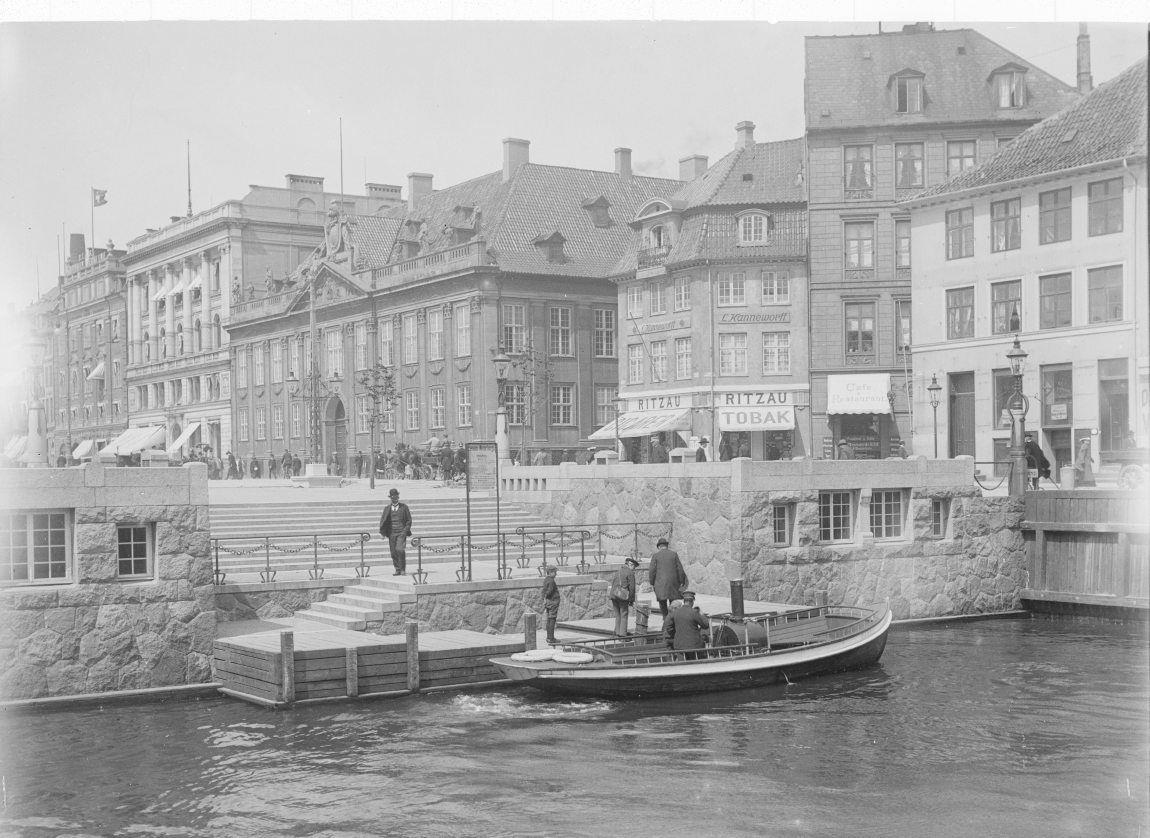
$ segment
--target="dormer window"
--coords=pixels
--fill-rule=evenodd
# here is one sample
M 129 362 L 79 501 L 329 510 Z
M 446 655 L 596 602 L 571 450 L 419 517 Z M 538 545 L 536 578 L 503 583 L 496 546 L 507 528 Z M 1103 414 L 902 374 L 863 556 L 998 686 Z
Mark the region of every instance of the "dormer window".
M 995 106 L 1000 109 L 1022 108 L 1026 103 L 1026 89 L 1025 80 L 1026 68 L 1012 63 L 995 70 L 990 77 L 993 93 Z
M 759 212 L 745 213 L 738 218 L 739 245 L 753 245 L 765 243 L 769 233 L 774 227 L 773 218 L 768 214 Z
M 922 109 L 923 80 L 921 76 L 903 76 L 896 79 L 896 112 L 901 113 L 920 113 Z
M 549 263 L 564 263 L 568 261 L 564 252 L 564 247 L 566 240 L 557 230 L 548 236 L 537 236 L 533 243 L 542 251 Z
M 585 200 L 582 204 L 583 208 L 589 213 L 593 225 L 597 228 L 607 228 L 613 225 L 613 221 L 610 214 L 611 203 L 603 196 L 601 195 L 594 199 Z
M 647 236 L 649 248 L 659 248 L 670 245 L 672 241 L 670 228 L 664 225 L 656 225 L 648 230 Z

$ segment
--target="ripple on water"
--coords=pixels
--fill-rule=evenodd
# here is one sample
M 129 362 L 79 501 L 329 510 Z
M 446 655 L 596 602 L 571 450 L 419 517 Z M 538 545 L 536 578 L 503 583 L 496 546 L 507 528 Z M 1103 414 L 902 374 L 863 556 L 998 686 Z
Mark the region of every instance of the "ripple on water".
M 452 708 L 477 720 L 491 720 L 510 719 L 523 720 L 594 719 L 610 713 L 615 705 L 608 701 L 596 700 L 581 701 L 550 699 L 540 696 L 525 697 L 506 693 L 463 694 L 454 697 L 451 702 Z

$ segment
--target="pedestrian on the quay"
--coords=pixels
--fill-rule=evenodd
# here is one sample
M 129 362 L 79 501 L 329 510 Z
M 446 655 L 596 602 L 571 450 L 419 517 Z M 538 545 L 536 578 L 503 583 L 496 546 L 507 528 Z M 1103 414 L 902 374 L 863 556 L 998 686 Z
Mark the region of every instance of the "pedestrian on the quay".
M 741 439 L 737 452 L 737 456 L 741 458 L 750 458 L 751 454 L 749 439 L 745 437 Z
M 555 635 L 555 631 L 561 599 L 556 579 L 557 568 L 554 564 L 546 566 L 543 588 L 543 599 L 546 618 L 546 641 L 552 645 L 556 645 L 558 641 Z
M 1091 438 L 1087 436 L 1081 439 L 1076 457 L 1075 468 L 1075 486 L 1088 486 L 1092 487 L 1096 485 L 1092 466 L 1091 447 Z
M 663 619 L 667 618 L 669 611 L 669 602 L 679 598 L 682 590 L 688 583 L 688 578 L 678 554 L 669 548 L 669 540 L 661 537 L 657 542 L 657 551 L 653 554 L 649 568 L 648 579 L 653 588 Z
M 293 465 L 292 456 L 286 448 L 281 458 L 281 465 L 282 475 L 286 478 L 293 476 Z
M 853 448 L 846 439 L 838 441 L 838 454 L 837 459 L 842 460 L 851 460 L 855 459 L 855 452 Z
M 292 455 L 292 469 L 294 476 L 299 476 L 303 470 L 303 465 L 299 455 Z
M 364 455 L 358 448 L 354 454 L 353 463 L 357 479 L 362 477 L 364 459 Z
M 227 470 L 226 479 L 239 479 L 238 465 L 235 457 L 231 451 L 226 452 Z
M 1051 471 L 1049 462 L 1039 444 L 1034 441 L 1032 433 L 1027 432 L 1024 438 L 1024 448 L 1027 461 L 1028 475 L 1033 489 L 1038 489 L 1040 479 L 1050 477 Z
M 616 619 L 614 632 L 617 637 L 626 637 L 632 634 L 627 630 L 629 610 L 635 600 L 637 591 L 635 570 L 639 565 L 638 557 L 626 557 L 623 565 L 615 574 L 610 583 L 609 592 Z
M 724 433 L 722 436 L 719 448 L 719 459 L 722 461 L 730 461 L 733 457 L 733 452 L 730 440 L 730 435 Z
M 254 453 L 250 456 L 249 469 L 249 475 L 254 479 L 259 479 L 261 472 L 261 467 L 259 462 Z
M 691 591 L 683 591 L 681 595 L 683 602 L 672 611 L 669 619 L 664 621 L 664 638 L 668 648 L 685 652 L 686 659 L 697 659 L 703 656 L 699 650 L 705 649 L 706 643 L 701 629 L 709 629 L 710 625 L 708 617 L 695 606 L 695 594 Z
M 651 436 L 650 457 L 652 463 L 665 463 L 669 462 L 669 453 L 661 436 Z
M 394 488 L 389 491 L 390 503 L 385 509 L 381 517 L 379 530 L 381 535 L 388 539 L 391 557 L 395 571 L 392 575 L 399 576 L 404 575 L 406 568 L 406 542 L 411 533 L 412 521 L 411 514 L 408 506 L 399 500 L 400 492 Z
M 700 439 L 698 448 L 696 450 L 695 458 L 696 462 L 705 462 L 712 459 L 710 448 L 710 444 L 708 438 L 704 436 Z

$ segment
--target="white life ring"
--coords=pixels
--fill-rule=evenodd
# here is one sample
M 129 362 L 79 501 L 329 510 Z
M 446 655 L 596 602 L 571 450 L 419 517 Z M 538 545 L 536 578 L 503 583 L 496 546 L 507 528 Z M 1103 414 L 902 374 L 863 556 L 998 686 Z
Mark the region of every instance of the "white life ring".
M 556 651 L 553 658 L 556 662 L 570 664 L 582 664 L 591 662 L 595 658 L 592 654 L 584 652 L 578 652 Z
M 526 662 L 539 662 L 551 660 L 556 653 L 553 649 L 548 648 L 546 649 L 537 649 L 514 653 L 510 656 L 513 661 Z

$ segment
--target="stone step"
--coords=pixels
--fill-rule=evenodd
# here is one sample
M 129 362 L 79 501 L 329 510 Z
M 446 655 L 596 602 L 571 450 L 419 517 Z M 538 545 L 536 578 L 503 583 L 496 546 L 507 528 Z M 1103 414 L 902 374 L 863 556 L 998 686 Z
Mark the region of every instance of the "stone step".
M 367 620 L 347 618 L 320 612 L 313 608 L 294 612 L 293 617 L 299 618 L 352 631 L 365 631 Z
M 343 593 L 330 595 L 325 602 L 349 608 L 357 609 L 367 612 L 377 613 L 381 615 L 386 612 L 399 610 L 402 606 L 402 598 L 397 595 L 392 598 L 375 598 L 368 596 L 356 595 L 345 589 Z M 407 598 L 412 601 L 416 598 L 410 593 Z
M 332 595 L 325 600 L 312 603 L 309 610 L 318 613 L 356 621 L 364 621 L 383 618 L 383 607 L 363 607 L 347 605 L 337 600 L 340 595 Z

